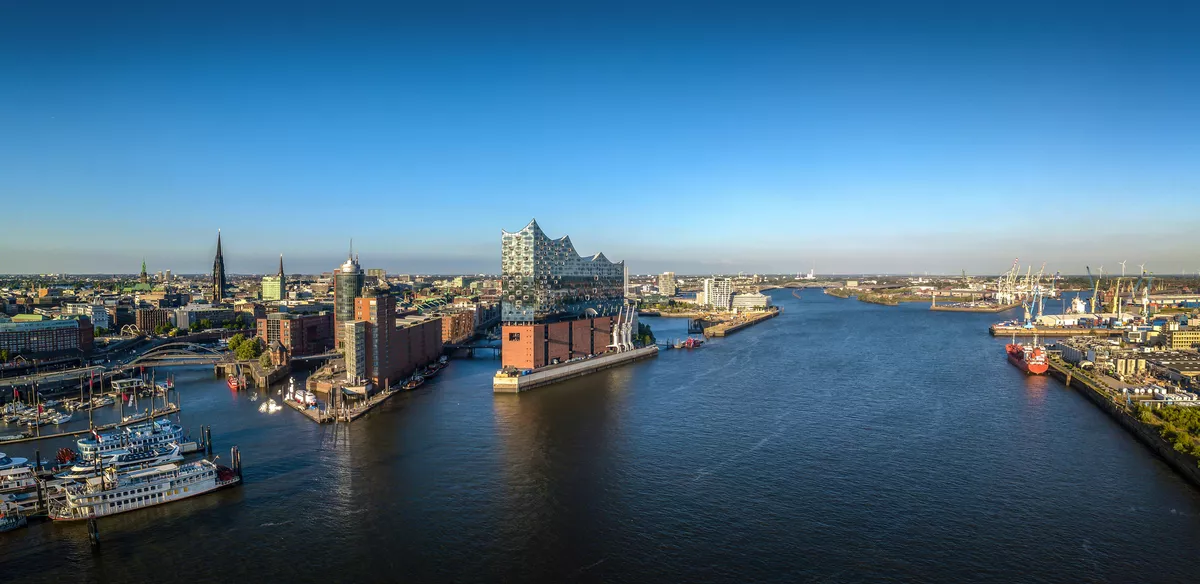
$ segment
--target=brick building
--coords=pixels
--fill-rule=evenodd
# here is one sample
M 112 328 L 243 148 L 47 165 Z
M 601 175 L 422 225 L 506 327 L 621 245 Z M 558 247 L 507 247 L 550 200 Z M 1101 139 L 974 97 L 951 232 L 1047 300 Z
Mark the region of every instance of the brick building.
M 257 320 L 257 336 L 269 345 L 277 340 L 291 357 L 302 356 L 322 353 L 332 348 L 334 338 L 333 331 L 333 317 L 331 313 L 299 315 L 287 313 L 273 313 Z
M 27 357 L 81 352 L 89 355 L 93 349 L 94 328 L 90 320 L 84 316 L 78 318 L 32 322 L 20 322 L 0 323 L 0 349 L 7 350 L 12 356 L 21 355 Z
M 137 310 L 135 314 L 135 325 L 141 331 L 149 333 L 154 332 L 157 327 L 163 324 L 169 324 L 171 315 L 173 311 L 164 309 L 154 308 Z
M 532 369 L 575 358 L 604 353 L 612 340 L 612 329 L 617 317 L 609 316 L 549 323 L 520 325 L 510 324 L 503 326 L 502 352 L 504 366 L 522 369 Z

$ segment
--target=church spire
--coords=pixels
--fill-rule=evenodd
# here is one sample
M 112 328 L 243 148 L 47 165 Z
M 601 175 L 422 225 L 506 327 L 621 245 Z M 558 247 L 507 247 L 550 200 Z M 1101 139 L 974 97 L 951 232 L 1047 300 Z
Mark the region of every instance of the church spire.
M 278 276 L 282 279 L 284 276 L 283 258 L 283 254 L 280 254 L 279 268 L 278 272 Z
M 218 237 L 216 254 L 214 260 L 212 275 L 213 290 L 212 295 L 212 304 L 219 304 L 224 297 L 227 286 L 227 282 L 226 277 L 222 251 L 220 230 L 218 230 Z

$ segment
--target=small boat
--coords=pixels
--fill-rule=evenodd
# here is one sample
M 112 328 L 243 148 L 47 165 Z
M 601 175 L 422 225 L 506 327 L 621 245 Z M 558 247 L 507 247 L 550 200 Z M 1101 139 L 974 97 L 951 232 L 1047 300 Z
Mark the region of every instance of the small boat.
M 27 520 L 15 507 L 11 507 L 6 503 L 0 503 L 0 533 L 14 530 L 23 527 L 27 524 Z
M 49 418 L 50 422 L 51 423 L 56 425 L 63 424 L 71 420 L 72 414 L 68 412 L 64 412 L 62 413 L 58 413 L 54 415 Z
M 237 377 L 233 375 L 229 375 L 227 378 L 227 386 L 232 390 L 238 390 L 241 386 L 241 380 Z
M 278 411 L 283 408 L 274 399 L 270 399 L 266 402 L 265 402 L 259 406 L 259 412 L 264 413 L 274 413 Z
M 403 389 L 408 390 L 412 390 L 417 388 L 424 383 L 424 378 L 420 375 L 415 375 L 407 381 L 403 386 Z
M 92 401 L 93 407 L 100 407 L 111 406 L 116 403 L 113 397 L 109 396 L 101 396 L 103 397 L 94 398 Z
M 28 462 L 28 459 L 22 458 L 11 458 L 0 451 L 0 471 L 11 469 L 11 468 L 22 467 Z
M 250 401 L 254 402 L 258 401 L 259 397 L 258 393 L 256 392 L 250 397 Z

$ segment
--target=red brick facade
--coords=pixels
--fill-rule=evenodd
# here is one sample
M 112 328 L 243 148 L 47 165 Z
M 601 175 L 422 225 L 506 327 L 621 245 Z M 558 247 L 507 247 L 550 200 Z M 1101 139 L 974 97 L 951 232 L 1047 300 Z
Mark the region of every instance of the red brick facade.
M 520 369 L 533 369 L 552 364 L 556 358 L 560 362 L 593 354 L 604 353 L 611 341 L 612 328 L 615 316 L 600 317 L 557 322 L 548 324 L 506 325 L 502 326 L 502 366 Z

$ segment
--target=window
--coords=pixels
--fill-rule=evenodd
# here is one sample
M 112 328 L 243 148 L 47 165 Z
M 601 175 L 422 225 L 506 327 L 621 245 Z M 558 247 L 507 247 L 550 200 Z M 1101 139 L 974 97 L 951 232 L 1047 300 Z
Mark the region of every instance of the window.
M 520 339 L 520 333 L 516 332 L 510 332 L 508 341 L 519 341 Z

